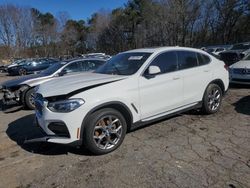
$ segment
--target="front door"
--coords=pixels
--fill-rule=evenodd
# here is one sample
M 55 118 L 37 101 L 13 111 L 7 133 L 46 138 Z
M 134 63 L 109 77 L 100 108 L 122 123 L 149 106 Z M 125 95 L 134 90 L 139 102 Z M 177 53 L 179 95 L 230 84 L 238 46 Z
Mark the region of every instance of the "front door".
M 158 55 L 150 64 L 150 66 L 158 66 L 161 71 L 159 74 L 152 76 L 147 76 L 148 72 L 148 68 L 144 73 L 139 79 L 139 87 L 140 103 L 141 119 L 148 119 L 163 115 L 166 113 L 170 112 L 181 106 L 182 102 L 183 85 L 183 81 L 181 76 L 178 71 L 177 57 L 177 53 L 173 51 L 168 51 L 170 52 L 165 52 Z

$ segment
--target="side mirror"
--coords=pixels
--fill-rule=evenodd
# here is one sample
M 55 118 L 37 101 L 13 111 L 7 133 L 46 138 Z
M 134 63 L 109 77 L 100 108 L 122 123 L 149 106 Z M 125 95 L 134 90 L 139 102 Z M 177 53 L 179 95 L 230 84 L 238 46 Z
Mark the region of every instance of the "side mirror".
M 149 79 L 154 78 L 157 74 L 161 73 L 161 71 L 159 67 L 157 66 L 149 66 L 149 67 L 145 74 L 144 75 L 145 78 Z
M 159 67 L 157 66 L 149 66 L 148 70 L 148 74 L 151 75 L 155 75 L 161 73 L 161 71 Z

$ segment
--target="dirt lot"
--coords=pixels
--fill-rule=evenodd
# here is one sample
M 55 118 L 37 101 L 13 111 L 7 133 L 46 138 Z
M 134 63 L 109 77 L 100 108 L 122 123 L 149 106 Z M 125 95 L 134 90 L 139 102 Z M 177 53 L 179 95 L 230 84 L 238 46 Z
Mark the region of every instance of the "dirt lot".
M 250 187 L 250 87 L 231 88 L 225 98 L 220 112 L 215 115 L 203 116 L 195 112 L 186 113 L 129 133 L 126 137 L 121 147 L 113 153 L 103 156 L 94 156 L 82 149 L 50 144 L 34 144 L 24 145 L 23 140 L 28 137 L 39 136 L 39 131 L 33 124 L 34 116 L 32 111 L 20 110 L 16 112 L 6 114 L 0 111 L 0 187 L 94 187 L 184 187 L 198 188 L 203 187 L 226 187 L 231 188 Z M 9 78 L 0 73 L 0 82 Z

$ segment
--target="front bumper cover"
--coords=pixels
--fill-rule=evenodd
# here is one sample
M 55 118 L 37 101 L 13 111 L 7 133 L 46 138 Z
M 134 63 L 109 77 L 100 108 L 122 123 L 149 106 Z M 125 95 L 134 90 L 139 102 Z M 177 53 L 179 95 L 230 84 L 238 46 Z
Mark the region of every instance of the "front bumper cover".
M 24 144 L 34 143 L 41 142 L 53 143 L 60 144 L 65 144 L 62 142 L 58 142 L 58 140 L 62 140 L 61 141 L 65 140 L 69 140 L 70 139 L 66 137 L 62 137 L 54 135 L 48 135 L 42 128 L 39 124 L 36 118 L 35 125 L 36 127 L 40 128 L 40 130 L 43 136 L 38 138 L 26 139 L 24 142 Z M 82 145 L 82 140 L 78 140 L 68 143 L 67 144 L 67 145 L 72 146 L 78 146 Z

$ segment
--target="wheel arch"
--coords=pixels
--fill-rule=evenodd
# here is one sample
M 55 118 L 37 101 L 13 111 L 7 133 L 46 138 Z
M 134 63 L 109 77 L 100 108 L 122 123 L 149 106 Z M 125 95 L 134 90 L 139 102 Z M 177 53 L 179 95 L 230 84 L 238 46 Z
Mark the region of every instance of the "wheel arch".
M 222 92 L 223 96 L 224 95 L 226 91 L 225 90 L 225 86 L 222 80 L 220 79 L 216 79 L 212 81 L 208 84 L 207 88 L 210 84 L 216 84 L 217 85 L 221 88 Z
M 84 118 L 81 127 L 81 140 L 82 138 L 85 126 L 85 123 L 88 117 L 93 113 L 99 110 L 106 108 L 111 108 L 116 110 L 120 112 L 124 117 L 126 121 L 128 130 L 130 130 L 131 126 L 133 122 L 133 117 L 132 113 L 126 104 L 123 103 L 118 101 L 111 101 L 113 102 L 108 102 L 97 106 L 90 110 Z

